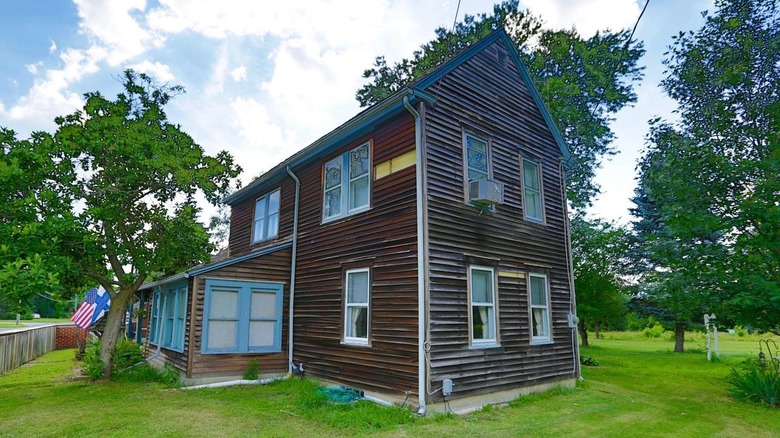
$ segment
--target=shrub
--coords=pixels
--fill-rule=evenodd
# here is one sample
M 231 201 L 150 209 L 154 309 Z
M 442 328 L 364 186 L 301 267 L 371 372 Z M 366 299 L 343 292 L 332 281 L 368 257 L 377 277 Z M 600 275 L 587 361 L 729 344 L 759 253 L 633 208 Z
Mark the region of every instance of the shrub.
M 138 382 L 159 382 L 172 387 L 180 386 L 178 370 L 168 364 L 159 371 L 144 361 L 143 347 L 135 342 L 126 338 L 122 338 L 117 341 L 112 357 L 113 361 L 111 373 L 111 379 Z M 93 381 L 104 377 L 104 368 L 105 364 L 100 358 L 101 341 L 96 338 L 88 339 L 83 358 L 83 368 L 86 375 Z
M 659 338 L 664 334 L 665 330 L 661 324 L 656 322 L 652 327 L 648 327 L 642 330 L 642 334 L 646 337 L 651 338 Z
M 599 362 L 594 358 L 587 356 L 582 355 L 584 356 L 580 356 L 580 363 L 585 366 L 599 366 Z
M 743 400 L 747 400 L 776 407 L 780 407 L 780 375 L 774 367 L 761 362 L 756 359 L 750 359 L 743 364 L 743 371 L 733 367 L 726 381 L 733 387 L 729 390 L 736 399 Z
M 243 375 L 243 379 L 248 380 L 257 380 L 259 376 L 259 362 L 257 358 L 252 358 L 249 362 L 246 370 Z

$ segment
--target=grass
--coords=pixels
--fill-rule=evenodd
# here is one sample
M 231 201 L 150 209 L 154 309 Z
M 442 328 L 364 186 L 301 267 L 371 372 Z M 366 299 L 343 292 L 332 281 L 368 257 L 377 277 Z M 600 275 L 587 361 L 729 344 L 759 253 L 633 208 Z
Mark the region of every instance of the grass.
M 124 382 L 89 383 L 68 381 L 74 366 L 72 350 L 54 351 L 19 369 L 0 377 L 0 436 L 93 436 L 109 434 L 113 436 L 315 436 L 420 436 L 455 437 L 474 435 L 482 437 L 527 436 L 662 436 L 688 437 L 711 436 L 776 436 L 780 430 L 780 416 L 778 410 L 731 399 L 725 379 L 731 368 L 758 351 L 757 336 L 721 335 L 721 358 L 708 364 L 695 335 L 687 337 L 688 353 L 673 354 L 673 342 L 663 337 L 650 339 L 637 334 L 607 333 L 605 339 L 595 340 L 583 353 L 598 360 L 600 366 L 583 369 L 585 380 L 574 389 L 564 389 L 519 398 L 504 409 L 490 408 L 465 416 L 441 415 L 423 419 L 413 418 L 406 409 L 391 409 L 365 402 L 342 406 L 331 405 L 316 392 L 316 385 L 307 380 L 292 379 L 268 385 L 186 391 L 167 389 L 161 385 Z

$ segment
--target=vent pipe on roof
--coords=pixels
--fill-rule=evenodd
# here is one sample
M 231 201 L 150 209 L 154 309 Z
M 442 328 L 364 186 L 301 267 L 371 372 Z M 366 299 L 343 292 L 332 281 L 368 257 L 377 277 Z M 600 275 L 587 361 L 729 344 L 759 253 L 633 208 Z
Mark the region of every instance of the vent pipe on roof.
M 418 282 L 418 401 L 419 407 L 418 414 L 425 416 L 427 409 L 426 401 L 428 392 L 427 387 L 427 377 L 426 373 L 427 365 L 426 351 L 425 346 L 427 342 L 425 338 L 427 324 L 425 308 L 426 273 L 425 266 L 423 207 L 423 183 L 422 136 L 421 116 L 409 102 L 408 96 L 404 96 L 403 101 L 404 107 L 413 115 L 415 122 L 415 146 L 416 168 L 416 205 L 417 227 L 417 260 Z

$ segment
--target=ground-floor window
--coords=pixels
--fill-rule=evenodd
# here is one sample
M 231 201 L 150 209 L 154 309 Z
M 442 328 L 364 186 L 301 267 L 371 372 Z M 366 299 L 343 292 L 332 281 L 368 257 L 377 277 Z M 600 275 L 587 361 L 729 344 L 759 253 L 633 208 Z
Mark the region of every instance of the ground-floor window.
M 474 266 L 470 266 L 468 279 L 469 287 L 469 299 L 471 314 L 471 342 L 473 346 L 480 346 L 497 344 L 496 300 L 496 293 L 494 269 L 489 267 Z
M 530 298 L 530 312 L 531 326 L 532 342 L 551 342 L 550 315 L 549 296 L 547 276 L 543 274 L 530 273 L 528 277 L 529 294 Z
M 368 268 L 346 270 L 345 277 L 344 335 L 344 343 L 368 345 L 369 335 L 370 272 Z
M 206 279 L 202 347 L 202 353 L 281 352 L 283 284 L 268 282 L 253 282 L 226 280 Z
M 174 285 L 161 287 L 154 292 L 152 306 L 150 343 L 177 351 L 183 351 L 185 326 L 187 310 L 187 283 L 179 283 Z

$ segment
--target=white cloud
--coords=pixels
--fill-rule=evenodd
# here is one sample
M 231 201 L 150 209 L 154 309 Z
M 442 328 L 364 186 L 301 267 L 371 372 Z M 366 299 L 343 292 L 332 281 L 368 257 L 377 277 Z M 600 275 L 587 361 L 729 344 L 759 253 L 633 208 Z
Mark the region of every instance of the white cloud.
M 74 0 L 78 9 L 78 14 L 81 20 L 79 24 L 81 31 L 96 38 L 106 46 L 109 54 L 107 61 L 109 65 L 116 66 L 127 60 L 131 59 L 142 54 L 150 47 L 158 47 L 163 44 L 164 38 L 143 28 L 130 13 L 137 11 L 143 12 L 146 7 L 146 0 Z
M 240 82 L 246 79 L 247 75 L 247 71 L 245 66 L 240 66 L 231 71 L 231 75 L 236 82 Z
M 55 42 L 55 41 L 50 39 L 51 45 L 50 43 L 49 49 L 49 53 L 52 54 L 57 50 L 57 46 Z
M 144 62 L 128 66 L 138 72 L 147 74 L 160 82 L 167 82 L 172 81 L 176 77 L 171 73 L 170 66 L 157 62 L 153 63 L 147 60 L 143 61 Z
M 594 35 L 596 31 L 608 29 L 617 30 L 632 27 L 642 10 L 635 0 L 523 0 L 522 5 L 530 9 L 533 14 L 542 16 L 548 27 L 554 29 L 575 27 L 582 36 L 586 38 Z
M 106 58 L 107 54 L 104 48 L 97 46 L 92 46 L 85 50 L 67 49 L 61 52 L 60 58 L 64 66 L 60 69 L 51 69 L 46 71 L 45 79 L 36 80 L 26 96 L 21 97 L 16 104 L 3 113 L 13 120 L 36 118 L 50 119 L 58 115 L 71 112 L 83 104 L 78 94 L 68 90 L 70 84 L 79 80 L 85 75 L 99 71 L 98 63 Z
M 32 64 L 26 64 L 25 66 L 28 72 L 34 75 L 38 75 L 38 67 L 43 66 L 43 62 L 39 60 L 39 62 Z

